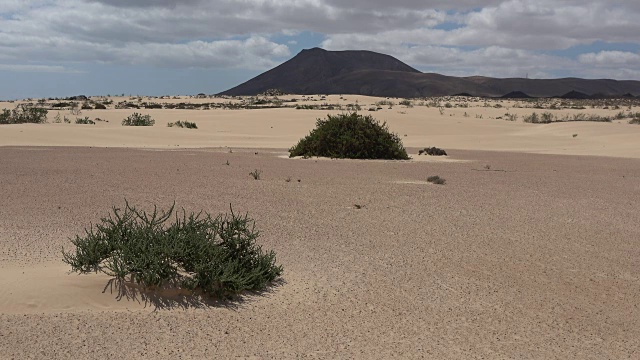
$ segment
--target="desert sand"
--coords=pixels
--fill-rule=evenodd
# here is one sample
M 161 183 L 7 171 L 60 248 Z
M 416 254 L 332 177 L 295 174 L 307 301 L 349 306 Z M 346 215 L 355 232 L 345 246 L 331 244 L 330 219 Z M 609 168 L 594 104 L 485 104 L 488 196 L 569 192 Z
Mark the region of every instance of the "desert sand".
M 634 359 L 640 357 L 640 127 L 624 120 L 611 123 L 527 124 L 496 119 L 507 112 L 521 115 L 545 111 L 516 107 L 514 102 L 500 101 L 502 108 L 480 103 L 461 109 L 398 105 L 372 112 L 366 109 L 381 99 L 345 96 L 328 97 L 329 102 L 356 102 L 400 135 L 414 161 L 355 161 L 356 160 L 288 159 L 286 150 L 313 128 L 316 119 L 327 114 L 324 110 L 84 110 L 82 115 L 109 120 L 95 125 L 58 124 L 0 125 L 0 359 L 44 358 L 432 358 L 433 359 Z M 179 295 L 158 296 L 133 293 L 137 298 L 120 298 L 107 286 L 109 278 L 104 275 L 69 275 L 69 267 L 61 262 L 61 248 L 70 246 L 69 239 L 108 213 L 112 205 L 123 206 L 124 199 L 146 208 L 173 203 L 188 210 L 205 210 L 214 214 L 234 210 L 249 213 L 261 232 L 260 244 L 275 251 L 284 269 L 282 281 L 261 294 L 250 294 L 235 302 L 213 302 Z M 122 118 L 136 111 L 154 116 L 157 125 L 151 128 L 120 127 Z M 446 159 L 417 156 L 418 149 L 430 145 L 445 148 L 450 156 Z M 198 130 L 167 128 L 166 123 L 177 119 L 197 122 Z M 621 110 L 613 109 L 553 110 L 612 116 Z M 445 185 L 434 185 L 425 181 L 432 174 L 448 180 Z M 248 173 L 255 169 L 263 170 L 261 180 L 255 180 Z M 0 109 L 16 103 L 0 103 Z

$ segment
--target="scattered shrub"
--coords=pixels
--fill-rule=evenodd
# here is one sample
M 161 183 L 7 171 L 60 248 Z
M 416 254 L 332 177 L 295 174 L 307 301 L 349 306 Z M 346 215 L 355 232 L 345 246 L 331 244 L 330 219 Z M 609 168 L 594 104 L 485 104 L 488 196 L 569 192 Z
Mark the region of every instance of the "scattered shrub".
M 519 115 L 515 114 L 506 113 L 505 115 L 505 119 L 509 121 L 516 121 Z
M 262 171 L 258 169 L 253 170 L 255 171 L 250 172 L 250 174 L 254 179 L 255 180 L 260 180 L 260 178 Z
M 554 115 L 551 113 L 547 112 L 541 113 L 543 114 L 539 116 L 538 114 L 534 112 L 531 115 L 523 117 L 524 122 L 529 123 L 543 124 L 547 124 L 553 122 L 554 122 Z
M 548 112 L 544 112 L 541 116 L 541 122 L 544 123 L 550 123 L 554 121 L 554 116 L 552 113 Z
M 42 108 L 30 106 L 22 104 L 12 110 L 4 109 L 0 115 L 0 124 L 19 124 L 28 123 L 41 124 L 47 122 L 47 118 L 48 110 Z
M 368 159 L 392 159 L 405 160 L 409 159 L 400 139 L 397 134 L 390 133 L 385 122 L 381 124 L 370 115 L 365 116 L 354 113 L 337 115 L 328 115 L 326 120 L 317 119 L 316 128 L 307 136 L 299 141 L 298 144 L 289 149 L 290 157 L 301 156 L 305 157 L 316 156 L 335 158 Z
M 133 113 L 133 114 L 129 116 L 122 121 L 122 126 L 152 126 L 155 124 L 155 120 L 152 119 L 150 115 L 142 115 L 138 113 Z
M 399 104 L 404 106 L 408 108 L 412 108 L 413 107 L 413 103 L 409 100 L 407 99 L 405 99 L 401 101 L 400 100 Z
M 534 112 L 530 115 L 525 116 L 523 117 L 523 121 L 526 123 L 539 123 L 539 118 L 538 114 Z
M 444 178 L 440 178 L 440 177 L 436 175 L 437 176 L 431 176 L 427 178 L 427 181 L 430 183 L 441 185 L 443 185 L 447 182 L 446 181 Z
M 640 117 L 638 117 L 631 119 L 629 122 L 629 124 L 635 124 L 640 125 Z
M 197 129 L 197 127 L 196 123 L 192 122 L 184 121 L 180 121 L 180 120 L 175 122 L 166 124 L 169 127 L 176 127 L 192 129 Z
M 578 121 L 601 122 L 612 122 L 612 117 L 601 116 L 593 114 L 587 114 L 581 113 L 570 115 L 566 115 L 563 117 L 559 118 L 550 113 L 546 112 L 540 116 L 535 112 L 530 115 L 523 117 L 524 122 L 531 123 L 537 123 L 546 124 L 556 122 L 571 122 Z
M 52 108 L 62 108 L 69 107 L 73 104 L 66 102 L 59 102 L 51 105 Z
M 75 123 L 78 124 L 88 124 L 95 125 L 95 122 L 88 117 L 84 117 L 86 118 L 76 118 Z
M 132 282 L 147 288 L 174 286 L 218 297 L 229 297 L 247 290 L 260 291 L 282 274 L 282 267 L 275 264 L 275 253 L 271 251 L 264 253 L 256 241 L 259 234 L 255 229 L 255 222 L 247 216 L 239 216 L 234 213 L 213 217 L 207 213 L 176 213 L 174 222 L 166 225 L 174 211 L 175 204 L 166 211 L 159 211 L 155 206 L 153 213 L 142 212 L 126 202 L 124 210 L 113 207 L 113 213 L 85 231 L 84 236 L 77 236 L 71 240 L 76 252 L 62 252 L 64 262 L 70 265 L 74 272 L 85 273 L 101 271 L 122 281 L 129 277 Z
M 106 105 L 105 105 L 101 103 L 96 103 L 94 108 L 97 110 L 105 110 L 107 109 Z
M 447 154 L 445 150 L 435 147 L 427 147 L 419 151 L 419 155 L 423 155 L 424 154 L 432 156 L 447 156 Z
M 72 102 L 70 111 L 72 115 L 77 116 L 81 115 L 82 114 L 81 107 L 76 102 Z

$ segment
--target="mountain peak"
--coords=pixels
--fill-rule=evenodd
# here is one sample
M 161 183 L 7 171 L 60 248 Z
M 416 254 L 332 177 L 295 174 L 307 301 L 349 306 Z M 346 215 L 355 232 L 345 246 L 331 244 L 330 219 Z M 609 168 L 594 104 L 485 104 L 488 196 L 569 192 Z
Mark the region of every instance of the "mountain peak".
M 316 47 L 303 50 L 291 59 L 275 68 L 264 73 L 236 87 L 221 93 L 225 95 L 256 95 L 270 89 L 277 89 L 287 93 L 310 94 L 322 89 L 331 90 L 326 86 L 341 77 L 349 74 L 370 71 L 420 73 L 419 71 L 391 56 L 374 52 L 357 50 L 337 51 L 329 51 Z
M 430 73 L 423 73 L 391 56 L 370 51 L 360 50 L 330 51 L 315 47 L 300 51 L 297 55 L 280 65 L 220 94 L 225 95 L 257 95 L 273 89 L 292 94 L 355 94 L 385 97 L 407 97 L 443 96 L 463 93 L 489 97 L 516 96 L 550 97 L 562 93 L 577 91 L 587 94 L 602 93 L 602 96 L 619 96 L 623 94 L 640 94 L 640 81 L 591 80 L 567 78 L 565 79 L 501 79 L 479 76 L 462 78 Z

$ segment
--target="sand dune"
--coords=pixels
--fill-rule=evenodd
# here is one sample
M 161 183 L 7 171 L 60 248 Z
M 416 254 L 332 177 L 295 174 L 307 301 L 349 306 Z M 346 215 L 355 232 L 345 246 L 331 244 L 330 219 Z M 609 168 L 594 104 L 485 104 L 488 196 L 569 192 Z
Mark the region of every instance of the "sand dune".
M 109 110 L 85 110 L 80 117 L 98 117 L 109 122 L 99 122 L 95 125 L 57 124 L 2 126 L 0 133 L 0 146 L 76 146 L 173 148 L 232 147 L 286 149 L 314 128 L 316 119 L 323 118 L 329 113 L 340 113 L 341 111 L 278 109 L 240 110 L 220 110 L 113 109 Z M 468 108 L 444 108 L 442 116 L 436 107 L 417 106 L 409 108 L 397 105 L 390 109 L 385 105 L 380 111 L 365 113 L 387 122 L 391 130 L 400 135 L 406 147 L 438 146 L 447 149 L 509 151 L 537 153 L 626 157 L 640 158 L 640 147 L 636 146 L 640 135 L 640 126 L 627 124 L 627 120 L 610 123 L 576 122 L 549 124 L 529 124 L 522 122 L 522 117 L 535 112 L 539 114 L 546 110 L 513 107 L 528 104 L 515 101 L 495 100 L 488 102 L 466 102 Z M 358 104 L 365 110 L 384 99 L 361 96 L 329 96 L 322 100 L 317 97 L 304 101 L 298 95 L 299 104 Z M 157 121 L 153 128 L 122 127 L 121 120 L 134 112 L 149 114 Z M 558 117 L 580 113 L 614 117 L 621 109 L 549 110 Z M 198 130 L 168 128 L 166 123 L 183 120 L 196 122 Z M 520 120 L 513 122 L 497 119 L 506 113 L 516 114 Z M 212 101 L 222 102 L 229 100 L 182 99 L 181 101 L 197 102 Z M 11 108 L 14 104 L 0 103 L 0 108 Z M 76 119 L 69 112 L 61 111 L 61 115 Z M 165 99 L 153 101 L 174 102 L 181 100 Z M 624 112 L 639 112 L 640 109 L 633 108 Z M 56 115 L 53 110 L 49 115 L 50 120 Z M 501 108 L 494 108 L 497 103 Z
M 98 114 L 111 121 L 93 126 L 65 124 L 0 126 L 0 279 L 0 358 L 234 358 L 434 358 L 633 359 L 640 352 L 640 224 L 637 220 L 640 193 L 639 126 L 613 123 L 568 123 L 539 125 L 493 119 L 507 110 L 479 107 L 451 109 L 441 116 L 438 109 L 422 107 L 386 109 L 372 113 L 401 135 L 413 154 L 428 144 L 445 148 L 451 155 L 446 159 L 417 156 L 411 161 L 366 161 L 286 158 L 286 149 L 313 127 L 315 118 L 326 115 L 323 111 L 280 109 L 271 110 L 149 111 L 158 121 L 154 128 L 122 128 L 118 122 L 132 110 L 107 110 Z M 103 275 L 74 275 L 61 261 L 61 246 L 126 199 L 143 207 L 177 205 L 193 211 L 225 212 L 232 203 L 235 211 L 249 211 L 261 232 L 260 245 L 275 250 L 284 269 L 283 282 L 263 294 L 249 295 L 236 302 L 218 303 L 171 294 L 149 294 L 134 301 L 104 290 L 109 278 Z M 167 128 L 162 123 L 179 119 L 198 122 L 199 130 Z M 433 174 L 448 180 L 443 187 L 425 182 Z M 254 168 L 263 170 L 259 182 L 248 175 Z M 369 104 L 374 100 L 361 97 L 346 100 Z M 526 114 L 532 109 L 509 109 Z

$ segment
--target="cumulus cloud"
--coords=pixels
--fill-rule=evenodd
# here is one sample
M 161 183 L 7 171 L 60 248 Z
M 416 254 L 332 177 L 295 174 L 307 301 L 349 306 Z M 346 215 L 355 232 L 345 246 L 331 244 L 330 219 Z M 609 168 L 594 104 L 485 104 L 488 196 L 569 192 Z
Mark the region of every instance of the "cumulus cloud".
M 306 30 L 326 36 L 321 45 L 329 50 L 366 49 L 394 55 L 416 67 L 453 74 L 478 74 L 500 76 L 549 76 L 557 73 L 631 75 L 639 68 L 638 54 L 630 52 L 595 52 L 581 55 L 576 59 L 547 55 L 548 51 L 565 49 L 594 42 L 640 44 L 639 2 L 622 0 L 394 0 L 172 0 L 3 0 L 0 4 L 0 61 L 9 64 L 37 59 L 50 62 L 54 67 L 56 62 L 137 64 L 161 67 L 236 68 L 265 69 L 283 61 L 292 54 L 289 48 L 301 43 L 296 37 Z M 276 35 L 290 37 L 278 44 Z
M 0 64 L 0 71 L 20 72 L 37 73 L 78 73 L 78 71 L 68 69 L 62 66 L 42 65 L 16 64 Z
M 640 66 L 640 54 L 631 52 L 617 51 L 600 51 L 602 52 L 581 54 L 578 58 L 580 63 L 589 65 L 602 66 L 608 67 L 625 65 L 630 66 Z

